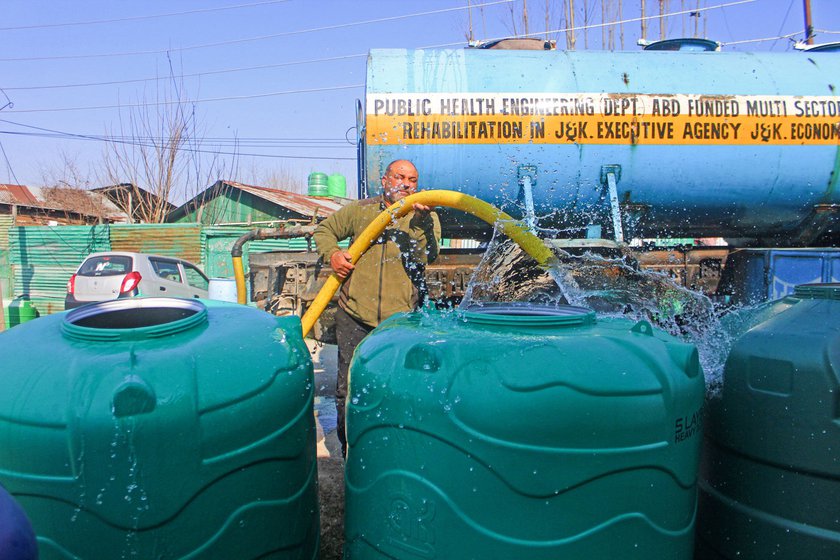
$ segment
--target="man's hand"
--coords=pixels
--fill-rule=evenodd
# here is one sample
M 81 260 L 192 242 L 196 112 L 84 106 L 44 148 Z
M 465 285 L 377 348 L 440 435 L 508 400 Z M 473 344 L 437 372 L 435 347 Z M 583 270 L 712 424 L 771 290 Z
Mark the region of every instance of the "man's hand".
M 333 253 L 330 258 L 330 265 L 333 270 L 341 279 L 345 279 L 348 277 L 355 267 L 351 262 L 351 254 L 348 252 L 340 250 Z
M 431 211 L 431 207 L 418 203 L 413 203 L 413 209 L 417 218 L 423 220 L 428 217 Z

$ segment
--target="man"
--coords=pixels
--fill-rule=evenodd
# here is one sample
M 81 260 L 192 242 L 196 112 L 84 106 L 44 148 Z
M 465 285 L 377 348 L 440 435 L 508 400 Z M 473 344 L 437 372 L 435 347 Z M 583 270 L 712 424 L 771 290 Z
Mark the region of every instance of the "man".
M 414 165 L 408 160 L 397 160 L 390 163 L 381 179 L 383 189 L 382 196 L 351 202 L 322 222 L 313 235 L 319 255 L 344 282 L 339 293 L 338 308 L 336 315 L 336 332 L 338 347 L 338 373 L 336 387 L 337 433 L 343 453 L 346 457 L 345 403 L 349 365 L 355 348 L 372 329 L 394 313 L 412 311 L 420 302 L 426 264 L 434 261 L 438 254 L 441 229 L 438 217 L 428 206 L 415 203 L 411 212 L 392 223 L 354 265 L 350 262 L 351 254 L 339 248 L 338 241 L 357 236 L 387 207 L 417 191 L 418 174 Z

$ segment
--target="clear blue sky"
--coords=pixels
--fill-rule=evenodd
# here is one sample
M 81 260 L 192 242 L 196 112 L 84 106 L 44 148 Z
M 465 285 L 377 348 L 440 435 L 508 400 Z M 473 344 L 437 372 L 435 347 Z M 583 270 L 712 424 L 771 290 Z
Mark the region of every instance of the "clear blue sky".
M 195 113 L 196 137 L 205 140 L 200 149 L 240 155 L 225 155 L 226 177 L 252 183 L 276 171 L 290 174 L 303 184 L 310 170 L 345 173 L 351 191 L 355 186 L 355 148 L 344 140 L 355 137 L 355 101 L 363 96 L 366 54 L 370 48 L 412 48 L 447 45 L 463 47 L 469 27 L 467 0 L 321 0 L 85 1 L 7 0 L 0 4 L 0 88 L 14 105 L 0 111 L 0 182 L 39 186 L 70 177 L 62 171 L 69 159 L 91 186 L 100 186 L 105 142 L 64 136 L 68 134 L 99 137 L 126 134 L 129 106 L 171 97 L 175 81 Z M 704 7 L 700 33 L 726 44 L 725 50 L 791 50 L 792 39 L 732 43 L 795 34 L 795 40 L 804 37 L 803 0 L 761 0 L 720 8 L 716 6 L 745 0 L 666 0 L 668 13 Z M 497 38 L 525 32 L 521 17 L 524 1 L 470 0 L 475 39 Z M 811 0 L 813 23 L 818 32 L 817 42 L 840 41 L 840 1 Z M 530 33 L 546 29 L 546 0 L 527 0 Z M 667 19 L 667 37 L 693 35 L 693 18 L 677 14 Z M 584 25 L 584 3 L 588 6 L 590 24 L 601 23 L 601 0 L 575 0 L 577 25 Z M 562 0 L 549 0 L 549 30 L 566 28 Z M 624 50 L 636 50 L 641 24 L 637 21 L 624 24 Z M 640 17 L 640 0 L 623 0 L 623 19 Z M 600 49 L 602 32 L 599 28 L 588 31 L 589 49 Z M 659 38 L 659 17 L 648 22 L 648 38 Z M 659 0 L 647 0 L 647 16 L 659 16 Z M 618 21 L 617 0 L 612 0 L 613 12 L 606 21 Z M 562 49 L 565 34 L 551 33 Z M 583 31 L 578 31 L 577 48 L 583 48 Z M 616 49 L 620 49 L 619 27 L 615 28 Z M 202 154 L 205 165 L 214 156 Z M 187 191 L 173 197 L 180 203 Z M 0 106 L 7 100 L 0 92 Z M 170 74 L 184 77 L 172 81 Z

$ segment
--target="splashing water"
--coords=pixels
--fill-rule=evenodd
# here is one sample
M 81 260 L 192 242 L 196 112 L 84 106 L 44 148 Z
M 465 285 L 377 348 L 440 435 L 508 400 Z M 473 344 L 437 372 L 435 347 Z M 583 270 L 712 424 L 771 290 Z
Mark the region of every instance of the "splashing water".
M 685 288 L 663 273 L 640 269 L 632 255 L 616 246 L 591 248 L 577 251 L 555 248 L 556 260 L 546 269 L 541 267 L 514 243 L 506 239 L 500 242 L 495 235 L 468 285 L 462 305 L 480 305 L 484 302 L 499 301 L 522 301 L 545 305 L 567 304 L 592 308 L 601 317 L 620 317 L 632 320 L 647 320 L 670 334 L 697 346 L 710 397 L 717 395 L 720 388 L 724 363 L 734 340 L 734 329 L 721 323 L 721 310 L 704 294 Z

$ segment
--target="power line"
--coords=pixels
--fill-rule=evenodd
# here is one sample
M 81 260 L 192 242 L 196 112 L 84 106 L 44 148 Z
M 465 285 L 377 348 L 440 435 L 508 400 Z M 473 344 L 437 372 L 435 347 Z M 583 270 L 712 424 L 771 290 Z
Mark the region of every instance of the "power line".
M 788 18 L 794 2 L 794 0 L 790 0 L 788 8 L 777 32 L 777 35 L 781 34 L 786 22 Z M 774 42 L 770 48 L 772 49 L 775 47 L 776 43 Z
M 29 90 L 52 89 L 96 86 L 107 85 L 118 85 L 132 83 L 167 80 L 171 78 L 178 79 L 207 76 L 212 75 L 264 69 L 335 61 L 366 57 L 367 53 L 356 54 L 288 62 L 246 67 L 230 68 L 170 76 L 150 78 L 144 78 L 114 81 L 51 85 L 41 86 L 27 86 L 9 87 L 3 88 L 9 90 Z
M 731 2 L 712 6 L 708 6 L 697 9 L 693 9 L 673 12 L 642 17 L 630 18 L 608 22 L 556 29 L 554 30 L 547 30 L 526 34 L 520 34 L 516 37 L 528 37 L 554 33 L 560 33 L 598 28 L 612 26 L 625 23 L 631 23 L 656 19 L 660 17 L 669 17 L 718 9 L 739 5 L 752 3 L 759 0 L 738 0 Z M 431 45 L 419 48 L 437 48 L 462 44 L 460 43 L 446 43 L 448 44 Z M 486 41 L 498 40 L 502 38 L 497 38 Z
M 186 11 L 150 15 L 108 19 L 73 22 L 7 27 L 0 28 L 0 31 L 10 31 L 49 28 L 92 25 L 110 23 L 153 19 L 194 14 L 254 7 L 259 6 L 287 2 L 290 0 L 267 0 L 263 1 L 237 5 L 198 9 Z
M 190 140 L 199 145 L 207 145 L 219 148 L 223 147 L 286 148 L 326 149 L 349 148 L 355 149 L 356 145 L 350 144 L 345 140 L 308 140 L 304 139 L 292 140 L 241 141 L 236 138 L 203 138 Z M 129 144 L 140 146 L 151 147 L 159 146 L 168 140 L 164 138 L 147 136 L 134 136 L 91 135 L 78 135 L 80 139 Z M 0 130 L 0 134 L 18 136 L 48 138 L 67 138 L 67 133 L 55 132 L 29 132 Z
M 722 44 L 727 46 L 732 45 L 754 43 L 758 42 L 777 41 L 780 39 L 788 39 L 796 36 L 802 33 L 801 31 L 773 37 L 753 39 L 734 41 L 723 43 Z
M 517 0 L 497 0 L 490 2 L 469 6 L 463 6 L 396 16 L 385 17 L 362 21 L 311 28 L 253 37 L 188 46 L 154 50 L 125 52 L 101 53 L 82 55 L 67 55 L 36 57 L 0 58 L 0 62 L 9 62 L 77 59 L 159 54 L 230 45 L 296 35 L 385 22 L 464 10 L 474 7 L 484 7 L 501 4 L 509 4 Z
M 325 156 L 299 156 L 283 154 L 246 153 L 196 148 L 180 146 L 177 151 L 196 153 L 205 153 L 219 155 L 258 157 L 280 159 L 323 160 L 355 160 L 357 157 Z M 160 146 L 153 143 L 111 139 L 82 134 L 72 133 L 25 125 L 20 125 L 53 133 L 53 137 L 59 137 L 66 140 L 80 140 L 113 143 L 140 147 L 155 148 Z M 31 136 L 46 137 L 45 135 L 33 133 L 26 133 L 0 130 L 0 134 L 20 136 Z
M 0 152 L 2 152 L 4 158 L 8 169 L 11 176 L 16 184 L 20 184 L 20 183 L 15 174 L 13 170 L 10 162 L 1 141 L 0 143 Z
M 141 107 L 163 106 L 170 105 L 187 105 L 210 102 L 262 98 L 274 96 L 305 93 L 312 93 L 342 90 L 359 88 L 363 88 L 365 84 L 353 84 L 320 88 L 316 88 L 270 92 L 266 93 L 236 96 L 230 96 L 191 100 L 187 101 L 177 100 L 109 105 L 55 108 L 43 109 L 31 109 L 9 110 L 6 113 L 21 113 L 54 112 L 111 109 L 127 109 Z

